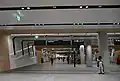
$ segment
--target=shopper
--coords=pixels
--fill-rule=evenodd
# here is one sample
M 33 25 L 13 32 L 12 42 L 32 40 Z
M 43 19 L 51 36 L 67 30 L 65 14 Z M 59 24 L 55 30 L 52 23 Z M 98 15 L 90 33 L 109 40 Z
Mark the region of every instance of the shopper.
M 52 56 L 51 59 L 51 65 L 53 65 L 54 60 Z
M 62 58 L 63 62 L 65 61 L 65 57 Z
M 67 62 L 69 65 L 69 55 L 67 58 Z
M 97 64 L 98 63 L 97 65 L 99 69 L 99 74 L 104 74 L 104 65 L 102 59 L 102 57 L 100 55 L 98 58 Z
M 117 64 L 120 65 L 120 55 L 118 55 L 117 60 Z

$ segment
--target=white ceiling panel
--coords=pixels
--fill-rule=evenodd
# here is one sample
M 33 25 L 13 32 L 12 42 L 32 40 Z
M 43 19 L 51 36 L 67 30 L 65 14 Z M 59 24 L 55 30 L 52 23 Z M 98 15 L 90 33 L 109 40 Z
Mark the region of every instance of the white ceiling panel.
M 120 0 L 1 0 L 0 2 L 0 6 L 32 6 L 47 5 L 70 5 L 85 4 L 120 4 Z
M 74 22 L 72 23 L 77 22 L 120 22 L 120 16 L 119 18 L 120 13 L 120 9 L 97 9 L 95 10 L 47 10 L 37 11 L 39 10 L 35 11 L 20 11 L 22 15 L 21 17 L 21 21 L 18 22 L 15 17 L 14 14 L 18 14 L 17 11 L 10 11 L 0 12 L 0 24 L 17 23 L 55 23 Z

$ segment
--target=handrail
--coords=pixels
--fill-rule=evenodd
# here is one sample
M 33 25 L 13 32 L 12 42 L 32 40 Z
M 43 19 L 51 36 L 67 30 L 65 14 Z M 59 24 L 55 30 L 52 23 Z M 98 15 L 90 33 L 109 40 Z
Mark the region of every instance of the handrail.
M 16 54 L 20 52 L 22 52 L 22 49 L 19 50 L 18 51 L 17 49 Z M 27 47 L 23 49 L 24 50 L 28 49 L 28 47 Z M 14 53 L 10 53 L 10 55 L 14 55 Z M 29 48 L 32 48 L 32 46 L 29 46 Z

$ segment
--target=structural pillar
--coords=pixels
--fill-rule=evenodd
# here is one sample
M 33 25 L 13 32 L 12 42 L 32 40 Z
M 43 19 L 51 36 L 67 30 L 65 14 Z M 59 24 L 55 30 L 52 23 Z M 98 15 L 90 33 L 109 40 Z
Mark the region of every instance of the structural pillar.
M 91 41 L 89 40 L 84 41 L 86 42 L 86 56 L 87 54 L 86 59 L 86 64 L 88 67 L 92 67 L 92 52 Z
M 41 50 L 36 50 L 36 59 L 37 57 L 36 61 L 37 59 L 37 64 L 40 64 L 41 62 L 42 54 Z
M 107 33 L 103 32 L 100 32 L 99 35 L 99 39 L 98 37 L 99 46 L 98 44 L 100 52 L 100 54 L 99 52 L 100 56 L 102 56 L 104 63 L 104 65 L 109 65 L 110 61 L 109 60 L 109 56 L 110 56 L 108 52 L 108 37 Z
M 9 71 L 10 67 L 10 66 L 9 63 L 10 65 L 9 60 L 9 56 L 8 43 L 8 35 L 6 35 L 2 33 L 0 33 L 0 72 Z
M 80 50 L 80 56 L 81 64 L 85 64 L 85 58 L 84 49 L 84 45 L 80 45 L 79 52 Z

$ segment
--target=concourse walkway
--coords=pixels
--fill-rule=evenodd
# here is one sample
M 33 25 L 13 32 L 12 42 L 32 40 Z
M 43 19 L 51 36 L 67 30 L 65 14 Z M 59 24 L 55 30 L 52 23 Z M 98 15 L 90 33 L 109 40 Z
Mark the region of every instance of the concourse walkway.
M 1 73 L 0 76 L 0 81 L 120 81 L 120 74 L 119 72 L 109 73 L 105 73 L 105 75 L 100 75 L 96 73 L 97 71 L 97 70 L 94 63 L 93 62 L 93 67 L 86 67 L 86 65 L 76 65 L 76 67 L 73 67 L 73 64 L 69 64 L 69 66 L 65 61 L 65 63 L 58 61 L 56 61 L 52 67 L 51 64 L 49 62 L 41 64 L 33 65 L 17 69 L 16 69 L 9 73 Z
M 75 72 L 75 74 L 80 73 L 93 73 L 97 72 L 97 70 L 95 66 L 95 65 L 92 67 L 86 67 L 86 65 L 82 64 L 84 65 L 78 64 L 77 63 L 75 68 L 73 64 L 67 64 L 66 60 L 65 62 L 64 62 L 56 60 L 56 62 L 55 60 L 53 67 L 50 63 L 50 62 L 45 63 L 41 64 L 34 65 L 28 66 L 21 68 L 13 70 L 13 72 L 29 72 L 44 73 L 59 73 L 57 74 L 62 73 L 64 74 L 65 73 L 69 74 L 70 73 L 74 74 Z
M 64 62 L 56 60 L 57 61 L 55 61 L 53 66 L 49 63 L 51 62 L 48 62 L 41 64 L 32 65 L 16 69 L 11 72 L 15 73 L 13 72 L 17 73 L 15 72 L 20 73 L 24 73 L 22 72 L 27 73 L 33 73 L 48 74 L 48 73 L 51 74 L 96 74 L 98 71 L 96 65 L 95 61 L 94 63 L 93 61 L 93 66 L 91 67 L 87 67 L 87 66 L 83 64 L 84 65 L 78 64 L 77 63 L 75 68 L 73 65 L 74 64 L 67 64 L 67 62 Z M 111 65 L 106 67 L 105 68 L 107 73 L 110 72 L 120 72 L 119 66 Z
M 9 73 L 5 74 L 0 74 L 0 81 L 120 81 L 120 74 L 116 74 L 118 75 L 114 74 L 113 75 L 111 74 L 99 75 L 97 74 L 42 74 L 28 73 Z

